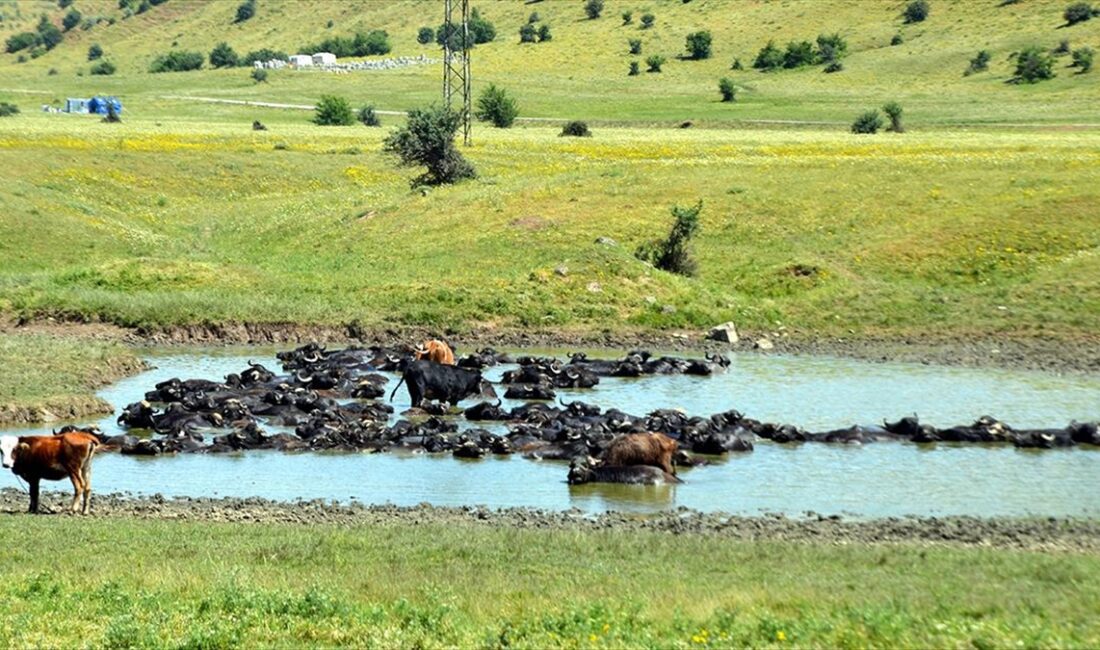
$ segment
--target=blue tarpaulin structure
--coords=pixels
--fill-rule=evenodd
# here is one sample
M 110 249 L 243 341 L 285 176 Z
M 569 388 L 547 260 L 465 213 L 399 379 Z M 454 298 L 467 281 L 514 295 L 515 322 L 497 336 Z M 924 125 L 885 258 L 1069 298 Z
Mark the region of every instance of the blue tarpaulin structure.
M 97 96 L 90 99 L 87 105 L 88 112 L 103 115 L 107 115 L 109 111 L 108 107 L 113 105 L 116 114 L 121 114 L 122 110 L 121 102 L 116 97 L 101 97 Z

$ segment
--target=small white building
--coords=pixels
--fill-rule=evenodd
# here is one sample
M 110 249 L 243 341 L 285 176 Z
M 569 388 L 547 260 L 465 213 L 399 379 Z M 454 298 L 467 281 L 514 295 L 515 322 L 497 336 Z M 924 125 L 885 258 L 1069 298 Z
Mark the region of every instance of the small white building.
M 312 59 L 313 64 L 317 66 L 334 65 L 336 62 L 336 57 L 334 54 L 326 52 L 314 53 Z
M 289 57 L 290 64 L 297 67 L 311 67 L 313 64 L 313 56 L 302 54 L 296 54 Z

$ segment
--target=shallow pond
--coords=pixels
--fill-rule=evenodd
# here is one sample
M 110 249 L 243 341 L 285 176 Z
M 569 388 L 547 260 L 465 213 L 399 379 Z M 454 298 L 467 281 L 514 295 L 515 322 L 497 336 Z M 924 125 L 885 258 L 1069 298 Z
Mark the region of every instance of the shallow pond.
M 919 445 L 886 442 L 857 446 L 814 444 L 780 446 L 762 440 L 753 453 L 731 456 L 712 465 L 682 472 L 683 485 L 653 487 L 565 484 L 566 464 L 508 457 L 469 461 L 445 455 L 250 452 L 230 455 L 190 455 L 150 458 L 104 454 L 96 458 L 95 490 L 183 496 L 259 496 L 283 500 L 316 498 L 371 503 L 512 506 L 558 509 L 651 511 L 682 506 L 707 511 L 845 514 L 864 516 L 973 514 L 978 515 L 1100 515 L 1095 487 L 1100 480 L 1100 450 L 1083 447 L 1045 452 L 1000 446 Z M 710 377 L 656 376 L 637 379 L 605 379 L 593 390 L 559 390 L 564 400 L 579 399 L 641 415 L 657 408 L 677 408 L 702 416 L 736 407 L 750 417 L 822 430 L 919 413 L 923 420 L 938 426 L 969 423 L 982 414 L 991 414 L 1016 427 L 1061 427 L 1072 421 L 1100 418 L 1100 378 L 1001 370 L 949 368 L 825 358 L 736 355 L 728 372 Z M 106 388 L 100 394 L 117 408 L 139 399 L 157 382 L 170 377 L 218 379 L 244 368 L 250 359 L 278 370 L 273 349 L 148 352 L 149 360 L 156 368 Z M 407 392 L 400 390 L 393 404 L 398 412 L 408 407 Z M 119 432 L 113 416 L 98 423 L 103 432 Z M 11 473 L 1 472 L 0 487 L 17 486 Z M 486 373 L 495 380 L 509 367 L 501 366 Z M 526 352 L 564 355 L 561 349 Z M 43 433 L 41 428 L 5 431 Z

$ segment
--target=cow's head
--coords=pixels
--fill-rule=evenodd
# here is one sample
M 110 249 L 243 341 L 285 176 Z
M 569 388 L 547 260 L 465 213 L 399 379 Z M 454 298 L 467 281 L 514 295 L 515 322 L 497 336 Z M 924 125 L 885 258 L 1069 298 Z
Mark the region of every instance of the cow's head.
M 0 457 L 2 457 L 2 466 L 5 468 L 12 468 L 15 460 L 16 450 L 20 446 L 18 437 L 14 436 L 0 436 Z

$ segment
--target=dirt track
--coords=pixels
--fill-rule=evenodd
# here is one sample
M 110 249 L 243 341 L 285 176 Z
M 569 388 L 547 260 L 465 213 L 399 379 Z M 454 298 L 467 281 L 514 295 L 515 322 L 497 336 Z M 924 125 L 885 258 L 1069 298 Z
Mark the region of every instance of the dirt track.
M 494 510 L 482 507 L 454 507 L 341 504 L 320 501 L 278 502 L 255 498 L 165 498 L 158 495 L 143 497 L 108 494 L 93 497 L 93 516 L 102 517 L 189 521 L 316 525 L 417 525 L 432 524 L 481 525 L 546 530 L 619 531 L 623 532 L 644 531 L 711 536 L 717 539 L 796 542 L 836 545 L 898 543 L 1100 553 L 1100 520 L 1068 518 L 990 518 L 962 517 L 849 520 L 812 514 L 796 519 L 779 516 L 743 517 L 703 513 L 683 508 L 655 515 L 612 513 L 589 515 L 574 510 L 561 512 L 521 508 Z M 21 516 L 27 506 L 27 495 L 13 488 L 0 490 L 0 516 Z M 60 492 L 43 493 L 43 506 L 64 517 L 72 495 Z

